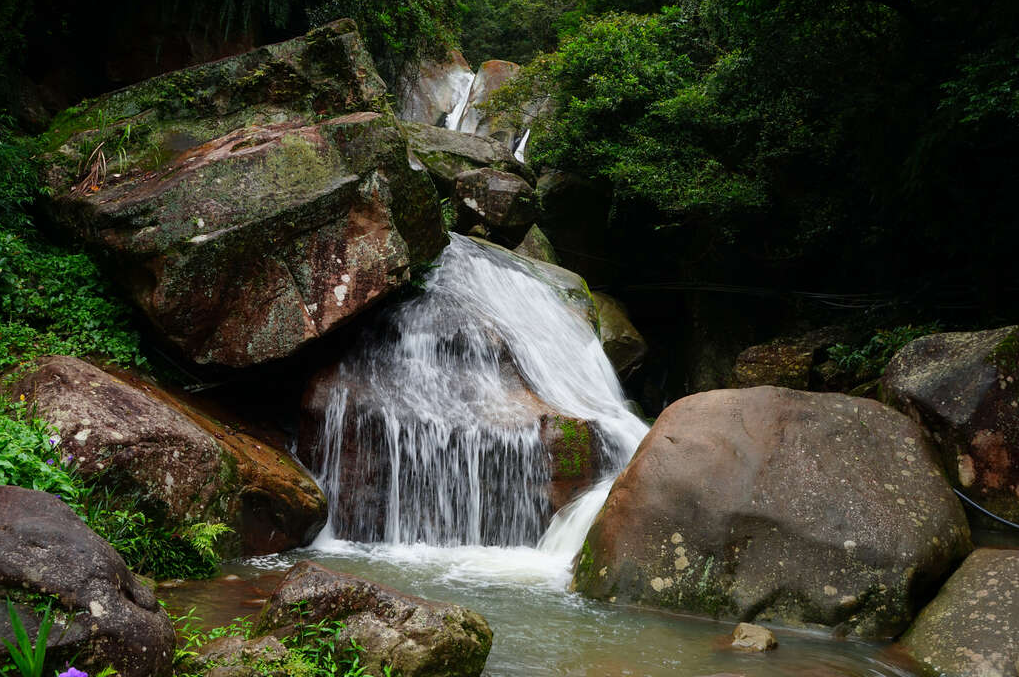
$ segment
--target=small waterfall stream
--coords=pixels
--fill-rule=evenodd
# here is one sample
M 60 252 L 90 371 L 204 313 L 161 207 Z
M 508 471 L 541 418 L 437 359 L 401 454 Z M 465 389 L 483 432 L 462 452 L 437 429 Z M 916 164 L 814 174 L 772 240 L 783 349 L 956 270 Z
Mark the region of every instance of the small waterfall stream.
M 579 547 L 615 475 L 623 468 L 648 428 L 626 409 L 621 387 L 589 321 L 563 300 L 569 291 L 537 265 L 506 251 L 454 235 L 427 278 L 425 292 L 386 313 L 337 369 L 320 444 L 318 475 L 331 504 L 330 522 L 320 538 L 452 546 L 464 545 L 537 546 L 550 511 L 548 494 L 549 462 L 539 432 L 541 415 L 548 410 L 596 424 L 608 477 L 556 516 L 541 543 L 550 552 L 572 556 Z

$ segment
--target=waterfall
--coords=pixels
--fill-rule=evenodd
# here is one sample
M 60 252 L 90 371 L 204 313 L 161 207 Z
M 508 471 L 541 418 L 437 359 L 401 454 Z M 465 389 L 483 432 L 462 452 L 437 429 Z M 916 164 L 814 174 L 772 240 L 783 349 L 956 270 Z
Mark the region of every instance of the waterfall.
M 445 123 L 445 128 L 455 131 L 459 131 L 461 122 L 466 108 L 469 102 L 470 93 L 476 76 L 470 71 L 459 71 L 451 75 L 450 83 L 453 93 L 452 98 L 453 108 L 446 118 Z
M 627 462 L 648 428 L 625 408 L 623 391 L 588 319 L 564 300 L 571 290 L 543 264 L 452 234 L 450 243 L 426 278 L 424 292 L 386 311 L 336 369 L 320 441 L 317 474 L 331 504 L 327 535 L 351 540 L 442 545 L 536 545 L 550 516 L 548 453 L 540 437 L 541 413 L 550 411 L 594 422 L 608 473 L 596 490 L 602 491 Z M 559 553 L 581 542 L 604 497 L 595 504 L 587 493 L 555 517 L 542 546 Z
M 528 142 L 530 134 L 530 128 L 525 130 L 525 131 L 521 139 L 514 150 L 514 157 L 522 164 L 526 162 L 525 155 L 526 146 Z

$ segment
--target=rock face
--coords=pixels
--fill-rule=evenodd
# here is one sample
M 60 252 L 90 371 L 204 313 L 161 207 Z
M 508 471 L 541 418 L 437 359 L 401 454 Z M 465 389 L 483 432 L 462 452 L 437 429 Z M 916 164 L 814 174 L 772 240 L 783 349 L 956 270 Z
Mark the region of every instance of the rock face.
M 106 256 L 133 298 L 163 335 L 196 362 L 242 367 L 286 357 L 306 343 L 341 325 L 408 281 L 410 265 L 432 259 L 445 244 L 436 194 L 425 172 L 411 168 L 404 135 L 383 97 L 385 90 L 351 22 L 341 20 L 293 40 L 211 64 L 161 76 L 99 99 L 83 112 L 62 114 L 50 130 L 47 181 L 56 196 L 48 203 L 52 217 L 74 236 L 92 244 Z M 117 173 L 81 178 L 76 167 L 91 165 L 94 149 L 105 153 Z
M 535 179 L 530 169 L 519 162 L 505 146 L 492 138 L 475 136 L 432 126 L 408 122 L 403 124 L 415 160 L 426 169 L 440 191 L 448 196 L 452 194 L 457 176 L 463 172 L 487 167 L 515 174 L 532 184 Z
M 912 626 L 900 640 L 902 645 L 921 667 L 925 675 L 951 677 L 1012 677 L 1016 672 L 1019 661 L 1019 588 L 1019 550 L 980 549 L 972 553 L 941 589 L 937 596 L 920 614 Z
M 445 61 L 438 61 L 431 59 L 424 59 L 406 73 L 397 87 L 397 109 L 402 120 L 424 124 L 444 126 L 448 117 L 454 110 L 462 95 L 469 94 L 470 88 L 474 80 L 474 73 L 461 53 L 451 49 Z
M 512 62 L 497 60 L 482 62 L 471 88 L 467 106 L 459 123 L 458 130 L 464 133 L 497 138 L 508 146 L 512 144 L 514 130 L 501 130 L 495 127 L 492 119 L 479 109 L 479 106 L 489 101 L 493 93 L 519 72 L 520 66 Z
M 630 321 L 625 308 L 619 301 L 603 293 L 593 292 L 592 296 L 598 313 L 599 331 L 603 349 L 615 368 L 621 380 L 625 379 L 641 366 L 648 350 L 646 341 Z
M 601 448 L 601 442 L 596 428 L 590 422 L 549 412 L 540 417 L 540 434 L 542 442 L 550 458 L 550 490 L 552 515 L 578 496 L 598 479 L 604 469 L 606 456 Z
M 280 551 L 309 543 L 326 520 L 326 499 L 313 480 L 288 455 L 243 434 L 227 430 L 156 387 L 139 382 L 134 385 L 73 357 L 47 357 L 38 362 L 35 369 L 14 384 L 14 395 L 24 394 L 61 433 L 61 448 L 75 457 L 78 470 L 86 477 L 100 477 L 104 482 L 139 495 L 147 512 L 173 526 L 199 522 L 226 522 L 237 532 L 218 543 L 224 553 L 253 555 Z
M 1013 521 L 1019 520 L 1019 357 L 1019 327 L 1012 327 L 973 333 L 943 333 L 920 338 L 907 345 L 894 356 L 886 369 L 882 382 L 884 399 L 922 424 L 934 434 L 950 481 L 976 502 L 995 513 Z
M 778 338 L 765 344 L 752 346 L 742 351 L 737 357 L 729 383 L 732 388 L 744 388 L 767 385 L 797 389 L 817 389 L 823 379 L 820 374 L 815 375 L 815 371 L 827 362 L 827 349 L 838 343 L 847 342 L 849 334 L 845 329 L 838 327 L 825 327 L 799 336 Z
M 293 634 L 296 623 L 313 623 L 326 619 L 342 621 L 347 626 L 335 641 L 345 647 L 352 639 L 365 648 L 361 662 L 370 674 L 381 674 L 385 665 L 404 677 L 447 676 L 476 676 L 481 674 L 492 644 L 492 632 L 483 616 L 459 606 L 417 598 L 351 575 L 333 572 L 317 564 L 305 561 L 294 566 L 272 594 L 262 611 L 255 630 L 259 634 L 271 632 L 277 636 Z M 303 616 L 295 612 L 295 604 L 305 602 Z
M 965 514 L 940 471 L 933 451 L 919 426 L 897 412 L 874 401 L 837 394 L 814 394 L 770 387 L 704 392 L 679 400 L 664 411 L 616 483 L 589 534 L 575 573 L 574 587 L 591 597 L 753 621 L 839 626 L 843 631 L 865 637 L 894 636 L 903 630 L 915 614 L 914 604 L 971 548 Z
M 75 665 L 90 671 L 111 665 L 124 677 L 158 677 L 171 674 L 175 640 L 173 626 L 150 589 L 134 576 L 111 546 L 89 529 L 73 511 L 53 495 L 10 486 L 0 488 L 0 596 L 18 596 L 26 593 L 54 595 L 58 599 L 59 613 L 48 643 L 47 660 L 50 671 L 74 657 Z M 13 641 L 5 612 L 0 625 L 0 637 Z M 19 615 L 26 620 L 31 614 L 32 604 L 19 606 Z M 28 622 L 29 634 L 34 638 L 38 620 Z M 0 643 L 0 661 L 8 655 Z
M 456 208 L 456 231 L 466 234 L 479 227 L 486 238 L 509 247 L 515 247 L 520 244 L 538 217 L 537 203 L 533 191 L 526 181 L 516 175 L 489 168 L 483 168 L 462 173 L 456 176 L 454 192 Z
M 532 226 L 528 231 L 523 240 L 518 246 L 513 249 L 514 253 L 554 265 L 559 265 L 559 260 L 553 247 L 545 234 L 536 226 Z

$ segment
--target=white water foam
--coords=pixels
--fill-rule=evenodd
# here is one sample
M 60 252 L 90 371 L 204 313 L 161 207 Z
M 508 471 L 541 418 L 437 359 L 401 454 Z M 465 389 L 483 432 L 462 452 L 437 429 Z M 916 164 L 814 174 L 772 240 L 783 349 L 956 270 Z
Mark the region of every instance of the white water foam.
M 471 90 L 476 76 L 471 71 L 456 71 L 450 74 L 449 82 L 453 93 L 452 100 L 454 105 L 452 111 L 447 115 L 444 128 L 459 132 L 463 116 L 468 103 Z
M 573 291 L 539 266 L 506 251 L 455 235 L 426 280 L 426 292 L 388 312 L 339 368 L 328 408 L 320 453 L 319 479 L 330 500 L 330 522 L 313 547 L 328 551 L 341 539 L 435 546 L 467 569 L 472 561 L 484 561 L 478 570 L 492 570 L 494 563 L 508 558 L 503 549 L 473 546 L 516 546 L 511 559 L 531 562 L 534 568 L 563 572 L 577 552 L 616 475 L 628 461 L 648 428 L 626 408 L 622 389 L 589 321 L 563 300 Z M 539 431 L 540 412 L 549 410 L 595 423 L 604 446 L 606 475 L 596 486 L 557 514 L 542 538 L 541 525 L 547 517 L 549 469 Z M 364 488 L 385 482 L 384 501 Z M 375 451 L 360 455 L 351 451 L 369 448 Z

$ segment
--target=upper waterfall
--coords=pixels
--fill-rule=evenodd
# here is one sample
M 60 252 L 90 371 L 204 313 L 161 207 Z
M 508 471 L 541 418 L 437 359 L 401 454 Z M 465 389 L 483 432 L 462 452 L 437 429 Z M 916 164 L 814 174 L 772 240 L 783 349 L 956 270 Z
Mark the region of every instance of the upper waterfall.
M 613 477 L 630 457 L 648 428 L 625 407 L 623 391 L 589 321 L 563 300 L 568 290 L 532 260 L 452 234 L 452 240 L 426 278 L 424 292 L 384 313 L 336 370 L 319 450 L 318 476 L 329 497 L 332 534 L 354 540 L 441 544 L 536 545 L 549 516 L 549 461 L 539 433 L 541 413 L 549 410 L 594 423 L 602 443 L 603 465 Z M 378 488 L 373 499 L 369 487 Z

